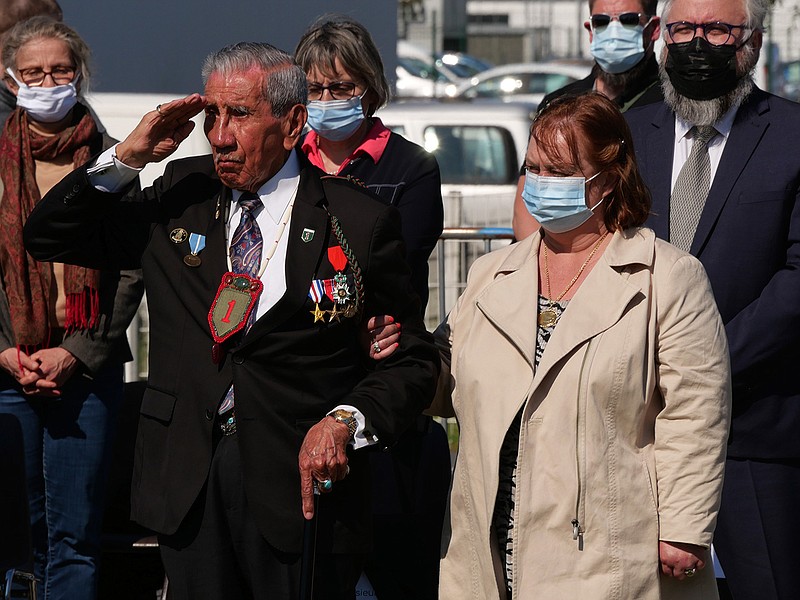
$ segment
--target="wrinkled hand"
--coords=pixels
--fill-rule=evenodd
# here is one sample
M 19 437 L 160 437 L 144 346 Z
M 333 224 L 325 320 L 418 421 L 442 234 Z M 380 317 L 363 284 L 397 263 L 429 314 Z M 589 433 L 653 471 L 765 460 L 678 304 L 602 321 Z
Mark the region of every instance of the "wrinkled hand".
M 37 371 L 39 364 L 24 352 L 15 348 L 8 348 L 0 353 L 0 366 L 20 383 L 22 383 L 23 379 L 27 382 L 30 378 L 33 382 L 41 376 Z
M 159 162 L 174 153 L 182 141 L 188 137 L 196 124 L 190 120 L 205 108 L 207 103 L 204 97 L 199 94 L 194 94 L 159 106 L 159 108 L 144 115 L 140 122 L 124 141 L 117 146 L 116 155 L 121 162 L 131 167 L 140 168 L 151 162 Z
M 393 317 L 386 315 L 370 318 L 362 327 L 360 333 L 360 341 L 363 347 L 367 352 L 370 358 L 374 360 L 381 360 L 387 358 L 392 355 L 399 345 L 401 333 L 401 323 L 395 322 Z
M 346 448 L 350 438 L 350 432 L 346 425 L 337 421 L 331 417 L 325 417 L 308 431 L 301 447 L 299 455 L 299 463 L 301 484 L 302 506 L 305 518 L 309 520 L 313 517 L 313 481 L 322 481 L 329 478 L 333 483 L 343 479 L 348 473 Z
M 33 379 L 34 373 L 31 373 L 31 381 L 24 377 L 20 382 L 23 386 L 23 391 L 27 394 L 33 394 L 51 397 L 61 397 L 61 388 L 72 376 L 78 366 L 78 361 L 68 350 L 58 347 L 40 350 L 31 355 L 31 359 L 37 363 L 35 373 L 37 377 Z
M 695 568 L 698 572 L 705 567 L 708 550 L 701 546 L 690 544 L 677 542 L 659 541 L 659 554 L 661 570 L 664 575 L 674 577 L 680 580 L 684 580 L 688 576 L 684 573 L 688 569 Z

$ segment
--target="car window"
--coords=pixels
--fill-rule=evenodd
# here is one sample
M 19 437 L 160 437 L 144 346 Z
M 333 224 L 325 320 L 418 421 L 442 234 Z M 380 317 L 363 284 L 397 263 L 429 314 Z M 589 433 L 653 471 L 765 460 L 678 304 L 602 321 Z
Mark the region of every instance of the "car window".
M 447 81 L 447 77 L 435 68 L 436 67 L 432 64 L 416 58 L 406 57 L 398 57 L 398 64 L 414 77 L 419 77 L 436 81 Z
M 573 77 L 558 73 L 528 73 L 516 75 L 505 75 L 489 78 L 475 85 L 472 89 L 467 91 L 466 95 L 470 97 L 493 97 L 523 94 L 546 94 L 561 88 L 569 83 L 576 81 Z
M 495 97 L 501 95 L 520 93 L 523 83 L 518 76 L 511 75 L 503 75 L 487 79 L 475 85 L 470 95 L 477 97 Z
M 424 147 L 435 156 L 440 168 L 442 183 L 451 184 L 479 184 L 490 185 L 514 183 L 518 167 L 516 154 L 511 134 L 507 129 L 495 126 L 429 126 L 424 129 Z
M 531 75 L 528 84 L 528 89 L 529 93 L 537 93 L 546 94 L 561 88 L 570 83 L 576 81 L 574 78 L 564 74 L 554 73 L 535 73 Z

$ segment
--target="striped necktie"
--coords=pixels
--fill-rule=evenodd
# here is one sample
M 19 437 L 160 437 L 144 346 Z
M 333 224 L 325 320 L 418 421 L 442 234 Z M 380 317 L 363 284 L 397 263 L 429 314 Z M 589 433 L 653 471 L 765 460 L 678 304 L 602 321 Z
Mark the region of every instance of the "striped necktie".
M 263 204 L 258 195 L 245 191 L 237 202 L 242 209 L 240 221 L 231 239 L 230 254 L 232 271 L 236 274 L 245 274 L 257 279 L 260 267 L 263 244 L 263 239 L 257 222 L 254 213 Z M 234 394 L 233 385 L 231 385 L 218 409 L 219 414 L 225 413 L 234 407 Z M 245 330 L 246 332 L 256 320 L 257 304 L 250 313 Z

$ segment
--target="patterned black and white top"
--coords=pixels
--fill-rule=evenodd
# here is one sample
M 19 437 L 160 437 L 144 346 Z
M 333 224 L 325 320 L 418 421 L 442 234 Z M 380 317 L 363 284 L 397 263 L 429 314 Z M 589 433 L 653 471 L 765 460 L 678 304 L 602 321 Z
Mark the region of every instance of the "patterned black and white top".
M 492 521 L 492 527 L 504 569 L 507 598 L 511 599 L 513 576 L 513 557 L 514 511 L 516 488 L 515 480 L 521 420 L 524 405 L 514 419 L 507 432 L 500 450 L 499 481 Z M 538 299 L 538 313 L 549 307 L 557 313 L 556 323 L 550 327 L 537 326 L 537 341 L 535 350 L 534 367 L 538 367 L 545 348 L 569 301 L 562 301 L 551 306 L 549 300 L 540 295 Z

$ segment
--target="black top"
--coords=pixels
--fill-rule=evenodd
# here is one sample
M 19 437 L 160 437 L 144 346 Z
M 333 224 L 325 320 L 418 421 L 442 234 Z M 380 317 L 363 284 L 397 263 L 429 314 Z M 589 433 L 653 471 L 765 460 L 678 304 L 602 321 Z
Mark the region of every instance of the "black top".
M 434 156 L 418 145 L 409 141 L 399 134 L 391 133 L 386 148 L 376 164 L 369 155 L 360 153 L 338 173 L 340 177 L 349 175 L 362 182 L 384 202 L 397 208 L 400 213 L 402 233 L 406 249 L 406 258 L 412 272 L 411 285 L 420 298 L 423 315 L 428 301 L 428 260 L 443 229 L 443 208 L 439 167 Z
M 663 100 L 663 93 L 659 82 L 658 65 L 653 54 L 647 60 L 641 79 L 635 82 L 636 84 L 625 91 L 616 101 L 623 113 L 630 108 L 642 106 Z M 569 84 L 545 96 L 538 107 L 537 112 L 541 111 L 544 107 L 555 99 L 568 94 L 577 95 L 593 90 L 599 68 L 596 63 L 591 74 L 583 79 Z

